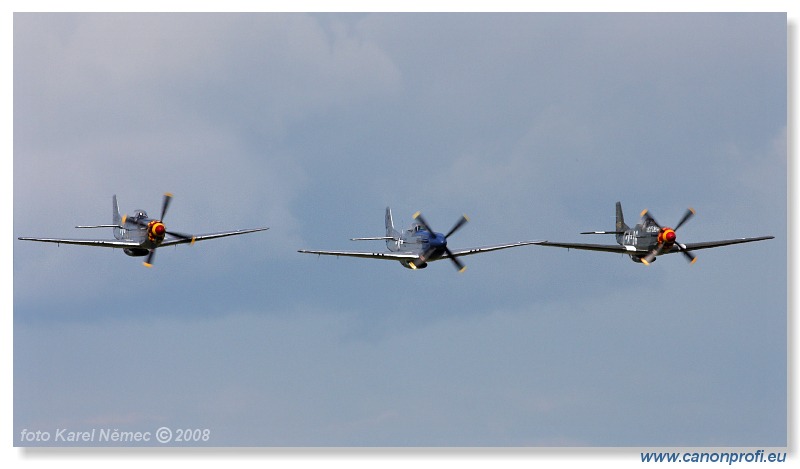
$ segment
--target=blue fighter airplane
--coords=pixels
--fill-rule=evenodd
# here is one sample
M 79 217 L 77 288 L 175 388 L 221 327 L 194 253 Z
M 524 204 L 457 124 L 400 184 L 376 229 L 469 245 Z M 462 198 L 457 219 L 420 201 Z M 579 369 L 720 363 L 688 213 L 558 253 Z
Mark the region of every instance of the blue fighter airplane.
M 70 244 L 123 249 L 124 253 L 130 256 L 140 257 L 147 256 L 144 265 L 151 268 L 156 249 L 160 247 L 182 244 L 193 244 L 198 241 L 267 230 L 266 227 L 197 235 L 185 234 L 167 230 L 163 220 L 173 195 L 167 192 L 164 197 L 160 219 L 150 219 L 145 211 L 139 209 L 132 215 L 121 216 L 115 194 L 112 198 L 113 205 L 112 224 L 75 226 L 78 228 L 113 228 L 115 240 L 60 239 L 46 238 L 20 237 L 20 240 L 65 244 Z
M 410 229 L 400 232 L 394 228 L 391 210 L 387 206 L 385 214 L 385 221 L 386 235 L 376 237 L 350 238 L 354 241 L 375 240 L 385 240 L 389 252 L 322 251 L 318 250 L 299 250 L 298 252 L 311 254 L 368 258 L 399 261 L 402 266 L 411 269 L 421 269 L 427 267 L 427 263 L 442 259 L 449 259 L 461 273 L 466 269 L 459 257 L 492 251 L 540 243 L 542 241 L 527 241 L 498 245 L 456 250 L 451 250 L 447 243 L 449 237 L 469 221 L 466 216 L 462 216 L 447 234 L 435 232 L 418 211 L 412 216 L 415 220 Z

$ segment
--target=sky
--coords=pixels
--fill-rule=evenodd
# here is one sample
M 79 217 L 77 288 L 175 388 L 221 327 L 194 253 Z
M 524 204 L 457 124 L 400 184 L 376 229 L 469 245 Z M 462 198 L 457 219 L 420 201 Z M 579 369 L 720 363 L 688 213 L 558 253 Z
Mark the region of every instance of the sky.
M 13 445 L 34 447 L 42 442 L 21 441 L 24 432 L 91 431 L 209 430 L 202 447 L 783 447 L 787 445 L 787 17 L 784 13 L 730 14 L 500 14 L 406 13 L 292 14 L 65 14 L 18 13 L 13 16 Z M 452 249 L 527 240 L 614 242 L 577 233 L 612 229 L 618 200 L 631 226 L 645 208 L 666 226 L 677 222 L 689 206 L 698 214 L 677 232 L 681 243 L 773 234 L 771 241 L 700 251 L 693 266 L 679 256 L 664 256 L 648 268 L 620 255 L 529 246 L 463 258 L 468 270 L 460 275 L 448 261 L 414 272 L 395 262 L 303 255 L 297 249 L 383 249 L 383 244 L 353 243 L 350 237 L 383 235 L 383 211 L 391 206 L 396 226 L 407 227 L 417 209 L 437 231 L 446 232 L 463 212 L 471 221 L 448 241 Z M 165 221 L 168 228 L 192 234 L 269 225 L 269 231 L 158 250 L 152 270 L 117 250 L 23 242 L 17 236 L 111 238 L 111 230 L 75 230 L 76 225 L 111 223 L 111 195 L 116 194 L 124 214 L 141 208 L 157 216 L 164 192 L 175 194 Z

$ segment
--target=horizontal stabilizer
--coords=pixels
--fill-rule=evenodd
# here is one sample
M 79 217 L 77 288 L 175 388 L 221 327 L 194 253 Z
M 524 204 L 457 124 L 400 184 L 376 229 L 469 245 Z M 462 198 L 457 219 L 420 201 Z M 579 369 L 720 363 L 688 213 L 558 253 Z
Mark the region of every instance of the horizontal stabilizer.
M 590 231 L 588 232 L 582 232 L 579 234 L 609 234 L 620 235 L 624 234 L 624 231 Z
M 105 224 L 103 225 L 83 225 L 77 226 L 74 228 L 122 228 L 122 227 L 116 224 Z
M 397 240 L 398 238 L 391 236 L 383 236 L 379 237 L 367 237 L 355 238 L 351 238 L 351 240 L 355 241 L 376 240 Z

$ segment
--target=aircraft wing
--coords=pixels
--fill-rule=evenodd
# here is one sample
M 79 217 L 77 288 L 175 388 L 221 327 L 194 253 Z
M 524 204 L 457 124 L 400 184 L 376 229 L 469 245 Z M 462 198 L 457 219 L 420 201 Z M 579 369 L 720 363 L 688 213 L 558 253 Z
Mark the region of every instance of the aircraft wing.
M 571 249 L 587 250 L 609 252 L 624 254 L 629 254 L 638 252 L 643 253 L 649 252 L 647 250 L 637 249 L 632 246 L 624 246 L 617 244 L 612 245 L 602 244 L 566 243 L 544 241 L 544 242 L 537 243 L 541 245 Z M 681 244 L 686 251 L 690 251 L 711 248 L 743 243 L 765 240 L 775 238 L 772 236 L 761 236 L 763 237 L 745 238 L 740 238 L 728 240 L 705 242 Z M 681 251 L 676 244 L 670 251 L 665 253 L 672 253 Z
M 451 250 L 452 257 L 459 257 L 476 254 L 493 251 L 511 248 L 521 246 L 546 243 L 546 241 L 521 241 L 523 242 L 518 242 L 499 245 L 478 247 L 474 248 L 458 250 Z M 441 258 L 449 258 L 449 255 L 445 254 Z
M 303 253 L 322 255 L 339 256 L 351 257 L 368 258 L 391 260 L 397 261 L 406 260 L 414 260 L 419 258 L 419 254 L 398 252 L 365 252 L 343 251 L 331 251 L 309 250 L 298 250 L 298 252 Z
M 73 239 L 34 238 L 32 237 L 19 237 L 18 240 L 24 240 L 42 242 L 61 244 L 67 244 L 102 247 L 113 248 L 123 248 L 138 247 L 140 244 L 134 241 L 118 240 L 95 240 Z
M 773 236 L 760 236 L 762 237 L 740 238 L 728 240 L 682 244 L 685 248 L 685 250 L 690 251 L 724 246 L 743 243 L 772 239 L 775 237 Z M 677 246 L 674 245 L 670 253 L 679 251 Z
M 197 235 L 193 235 L 192 237 L 180 238 L 173 238 L 165 239 L 160 245 L 160 247 L 175 245 L 180 244 L 193 243 L 199 241 L 218 238 L 243 234 L 267 230 L 270 228 L 263 227 L 265 228 L 260 228 L 246 229 L 231 231 Z
M 632 246 L 624 246 L 617 244 L 612 245 L 606 244 L 569 243 L 543 241 L 537 244 L 544 246 L 558 247 L 562 248 L 573 249 L 597 251 L 618 253 L 623 254 L 627 254 L 637 252 L 648 252 L 645 250 L 638 250 Z

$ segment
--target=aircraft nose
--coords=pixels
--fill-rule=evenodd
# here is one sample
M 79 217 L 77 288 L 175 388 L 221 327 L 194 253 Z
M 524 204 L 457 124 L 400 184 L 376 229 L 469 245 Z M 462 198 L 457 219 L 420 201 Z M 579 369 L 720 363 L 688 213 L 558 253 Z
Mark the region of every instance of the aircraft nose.
M 440 233 L 436 233 L 431 236 L 429 240 L 429 246 L 438 248 L 446 246 L 446 240 L 444 236 Z
M 666 236 L 666 240 L 671 243 L 675 241 L 676 237 L 676 235 L 674 231 L 670 230 L 671 231 L 667 231 Z

